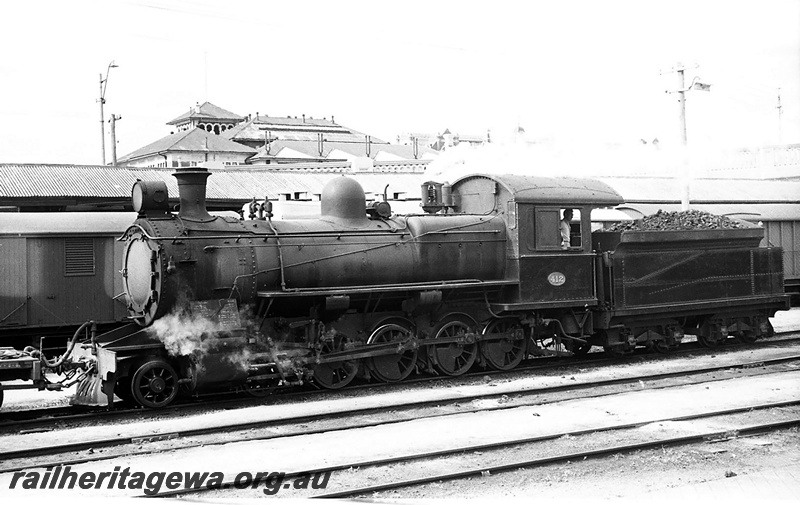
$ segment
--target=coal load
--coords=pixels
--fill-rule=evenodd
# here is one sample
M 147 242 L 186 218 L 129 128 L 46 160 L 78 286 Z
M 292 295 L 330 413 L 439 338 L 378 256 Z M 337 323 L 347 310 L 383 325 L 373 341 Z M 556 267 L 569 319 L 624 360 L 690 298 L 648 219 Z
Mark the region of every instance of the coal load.
M 741 223 L 724 216 L 719 216 L 699 210 L 691 210 L 676 212 L 668 212 L 660 210 L 656 213 L 630 223 L 619 223 L 611 227 L 608 231 L 616 232 L 629 231 L 671 231 L 725 229 L 735 229 L 744 228 Z

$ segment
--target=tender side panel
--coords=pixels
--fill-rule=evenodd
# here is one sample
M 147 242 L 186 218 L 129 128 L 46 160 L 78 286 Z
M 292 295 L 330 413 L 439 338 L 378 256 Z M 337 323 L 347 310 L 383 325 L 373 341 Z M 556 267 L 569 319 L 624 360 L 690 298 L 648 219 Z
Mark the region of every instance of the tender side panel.
M 613 270 L 614 298 L 617 308 L 628 308 L 640 306 L 671 305 L 701 301 L 720 300 L 782 293 L 782 275 L 780 249 L 758 249 L 652 250 L 613 256 Z

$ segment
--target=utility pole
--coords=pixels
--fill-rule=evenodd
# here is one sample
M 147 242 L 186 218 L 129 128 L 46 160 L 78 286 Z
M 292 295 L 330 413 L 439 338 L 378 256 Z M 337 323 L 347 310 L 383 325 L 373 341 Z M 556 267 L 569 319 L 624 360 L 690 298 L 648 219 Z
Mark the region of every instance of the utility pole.
M 110 68 L 115 68 L 118 66 L 112 61 L 108 66 L 105 79 L 101 72 L 100 75 L 99 81 L 100 95 L 99 100 L 100 106 L 101 141 L 102 164 L 106 165 L 105 146 L 105 125 L 104 114 L 105 94 Z
M 778 130 L 779 144 L 782 144 L 782 115 L 781 94 L 781 90 L 782 89 L 778 88 L 777 93 L 777 100 L 778 122 Z
M 117 116 L 113 113 L 109 121 L 111 126 L 110 129 L 111 140 L 112 146 L 111 145 L 112 159 L 112 166 L 117 166 L 117 161 L 116 142 L 115 125 L 116 121 L 123 119 L 121 116 Z
M 678 77 L 677 83 L 680 127 L 680 133 L 681 145 L 686 148 L 687 144 L 686 113 L 685 100 L 685 79 L 684 72 L 685 70 L 682 66 L 675 69 Z
M 678 93 L 679 132 L 680 136 L 681 146 L 686 147 L 687 143 L 686 113 L 685 100 L 685 93 L 687 90 L 685 83 L 685 71 L 687 69 L 682 63 L 678 63 L 669 71 L 677 74 L 677 89 L 671 93 Z
M 691 84 L 687 87 L 685 83 L 685 71 L 688 69 L 682 63 L 678 63 L 670 70 L 677 73 L 677 89 L 671 92 L 678 94 L 679 129 L 680 141 L 682 149 L 683 165 L 685 181 L 681 203 L 682 210 L 688 210 L 690 202 L 690 177 L 689 160 L 687 146 L 686 105 L 685 107 L 686 100 L 685 93 L 692 89 L 704 91 L 710 91 L 710 85 L 700 82 L 699 77 L 694 77 Z M 695 66 L 691 68 L 697 68 L 697 64 Z

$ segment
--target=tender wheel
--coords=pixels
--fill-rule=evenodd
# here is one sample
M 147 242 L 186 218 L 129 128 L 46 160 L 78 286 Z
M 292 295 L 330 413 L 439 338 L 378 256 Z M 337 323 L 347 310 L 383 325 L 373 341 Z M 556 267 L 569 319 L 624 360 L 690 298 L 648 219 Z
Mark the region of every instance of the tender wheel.
M 359 367 L 359 360 L 345 360 L 316 365 L 313 370 L 313 379 L 316 384 L 326 389 L 340 389 L 350 384 L 357 375 Z M 328 354 L 345 350 L 345 345 L 347 342 L 347 337 L 341 334 L 336 334 L 331 341 L 323 343 L 321 355 L 323 357 Z
M 482 341 L 480 345 L 480 351 L 489 366 L 497 370 L 510 370 L 516 367 L 524 358 L 526 349 L 526 338 L 519 339 L 503 338 L 504 339 Z M 507 318 L 503 319 L 495 319 L 486 326 L 483 331 L 483 335 L 489 335 L 503 333 L 521 328 L 518 320 L 513 318 Z
M 652 348 L 656 353 L 664 354 L 670 352 L 674 347 L 669 346 L 666 341 L 662 340 L 656 340 L 652 342 Z
M 453 342 L 429 346 L 429 355 L 437 370 L 444 374 L 452 376 L 458 376 L 469 370 L 476 360 L 478 349 L 476 343 L 464 343 Z M 439 339 L 463 336 L 473 331 L 477 324 L 466 316 L 462 315 L 448 316 L 437 324 L 433 332 L 435 338 Z
M 756 343 L 757 337 L 754 331 L 750 330 L 742 330 L 733 334 L 737 341 L 746 344 L 751 344 Z
M 575 341 L 564 339 L 566 349 L 576 355 L 585 355 L 590 351 L 593 346 L 589 341 L 584 344 Z
M 620 336 L 616 332 L 612 333 L 605 330 L 599 330 L 599 339 L 602 343 L 605 354 L 613 359 L 621 358 L 633 352 L 629 350 L 624 350 L 624 348 L 618 345 L 612 345 L 620 340 Z
M 706 322 L 700 329 L 697 335 L 697 341 L 703 346 L 709 348 L 714 348 L 718 347 L 724 343 L 728 336 L 728 329 L 724 324 L 716 323 L 710 323 Z
M 604 345 L 604 350 L 605 354 L 611 358 L 617 359 L 618 358 L 622 358 L 630 354 L 630 351 L 625 351 L 619 350 L 619 348 L 608 345 Z
M 170 404 L 176 397 L 178 393 L 177 375 L 173 367 L 167 362 L 161 359 L 156 359 L 145 363 L 137 369 L 131 380 L 131 390 L 133 399 L 142 406 L 152 408 L 161 408 Z
M 419 351 L 415 348 L 406 350 L 401 353 L 391 354 L 368 358 L 367 362 L 371 375 L 382 382 L 396 382 L 406 378 L 413 372 Z M 399 343 L 406 339 L 411 329 L 411 323 L 398 320 L 380 325 L 373 331 L 368 340 L 368 344 L 381 344 L 395 342 Z
M 704 335 L 700 334 L 702 335 L 697 335 L 697 341 L 703 346 L 709 348 L 714 348 L 718 347 L 723 343 L 723 339 L 716 338 L 712 335 Z

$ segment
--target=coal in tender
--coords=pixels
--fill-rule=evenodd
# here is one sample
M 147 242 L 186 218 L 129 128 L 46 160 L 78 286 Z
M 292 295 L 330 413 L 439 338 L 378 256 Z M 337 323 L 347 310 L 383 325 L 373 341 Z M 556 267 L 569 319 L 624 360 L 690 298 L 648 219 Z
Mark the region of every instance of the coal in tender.
M 699 210 L 690 210 L 669 212 L 660 210 L 656 213 L 632 222 L 614 224 L 608 231 L 616 232 L 629 231 L 671 231 L 694 230 L 729 229 L 743 228 L 742 223 L 724 216 L 719 216 Z

